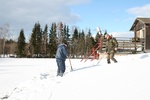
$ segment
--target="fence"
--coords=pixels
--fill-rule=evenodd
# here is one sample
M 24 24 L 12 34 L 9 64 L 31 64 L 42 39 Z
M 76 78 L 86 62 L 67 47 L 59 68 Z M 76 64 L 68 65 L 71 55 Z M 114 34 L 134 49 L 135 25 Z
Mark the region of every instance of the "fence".
M 128 37 L 115 37 L 118 42 L 118 53 L 133 53 L 140 52 L 144 50 L 144 39 L 136 39 Z M 105 41 L 106 41 L 104 38 L 103 43 L 103 50 L 105 50 Z

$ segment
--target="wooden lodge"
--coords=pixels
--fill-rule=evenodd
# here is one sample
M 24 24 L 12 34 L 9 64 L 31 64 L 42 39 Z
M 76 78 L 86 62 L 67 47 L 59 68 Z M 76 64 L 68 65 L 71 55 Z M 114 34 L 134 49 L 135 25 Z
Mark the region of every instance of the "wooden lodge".
M 150 18 L 136 18 L 131 28 L 130 27 L 130 31 L 134 31 L 134 40 L 132 41 L 138 42 L 142 42 L 143 44 L 143 49 L 146 50 L 150 50 Z
M 134 22 L 129 31 L 133 31 L 134 33 L 134 37 L 130 38 L 120 37 L 115 37 L 118 41 L 118 45 L 119 43 L 118 47 L 120 52 L 128 52 L 135 53 L 139 51 L 142 52 L 140 51 L 146 52 L 144 51 L 149 51 L 150 49 L 150 18 L 136 18 Z

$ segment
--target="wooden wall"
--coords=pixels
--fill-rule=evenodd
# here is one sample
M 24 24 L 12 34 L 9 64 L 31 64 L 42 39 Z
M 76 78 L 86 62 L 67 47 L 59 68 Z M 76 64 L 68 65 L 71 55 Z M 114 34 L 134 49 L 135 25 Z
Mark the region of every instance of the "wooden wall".
M 145 47 L 146 51 L 148 49 L 150 49 L 150 25 L 149 25 L 147 26 L 146 27 L 146 36 L 145 43 Z

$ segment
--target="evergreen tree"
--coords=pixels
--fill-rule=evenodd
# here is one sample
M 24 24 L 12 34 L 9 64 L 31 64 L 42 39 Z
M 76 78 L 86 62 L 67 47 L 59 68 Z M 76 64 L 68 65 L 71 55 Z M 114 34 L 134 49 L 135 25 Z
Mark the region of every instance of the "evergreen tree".
M 89 29 L 87 36 L 86 37 L 86 48 L 87 52 L 91 52 L 91 50 L 95 43 L 94 39 L 91 34 L 91 33 Z
M 42 30 L 39 23 L 35 23 L 34 28 L 33 28 L 31 37 L 30 42 L 31 45 L 30 48 L 32 52 L 32 54 L 36 54 L 36 57 L 39 57 L 39 54 L 42 54 Z
M 47 55 L 47 48 L 48 36 L 48 25 L 46 23 L 42 36 L 43 36 L 42 39 L 42 52 L 46 57 Z
M 69 39 L 71 35 L 69 33 L 69 26 L 67 26 L 66 31 L 67 29 L 66 33 L 67 41 Z
M 49 49 L 50 57 L 54 57 L 56 53 L 57 47 L 57 41 L 56 32 L 57 28 L 56 23 L 52 23 L 51 30 L 50 28 L 49 41 Z
M 79 35 L 79 47 L 80 49 L 79 48 L 80 55 L 85 55 L 85 34 L 83 30 L 82 31 Z
M 26 46 L 25 40 L 24 31 L 25 30 L 21 29 L 20 34 L 18 38 L 18 43 L 17 41 L 18 49 L 17 55 L 21 56 L 19 57 L 24 57 L 25 55 L 25 44 Z
M 78 48 L 76 47 L 80 46 L 78 44 L 78 40 L 79 34 L 77 28 L 75 28 L 73 33 L 72 40 L 72 53 L 73 57 L 77 56 L 78 51 L 77 50 Z
M 70 36 L 69 31 L 69 27 L 66 25 L 64 25 L 63 30 L 63 36 L 64 38 L 62 39 L 67 41 L 68 40 Z
M 78 30 L 79 29 L 75 28 L 73 33 L 72 40 L 74 41 L 78 39 L 79 33 L 78 35 Z
M 36 53 L 39 58 L 39 54 L 42 54 L 42 30 L 40 24 L 41 23 L 37 23 L 36 30 Z
M 97 43 L 99 40 L 101 36 L 97 31 L 97 33 L 95 37 L 95 42 Z
M 30 40 L 30 47 L 29 45 L 30 51 L 32 55 L 36 53 L 36 24 L 35 24 L 33 29 L 32 32 Z

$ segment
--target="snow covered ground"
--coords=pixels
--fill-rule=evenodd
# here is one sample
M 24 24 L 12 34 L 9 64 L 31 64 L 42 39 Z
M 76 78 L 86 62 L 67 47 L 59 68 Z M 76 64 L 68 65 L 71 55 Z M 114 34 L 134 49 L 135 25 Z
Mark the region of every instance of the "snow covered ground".
M 71 59 L 72 66 L 74 70 L 70 72 L 70 64 L 68 58 L 66 61 L 66 72 L 64 77 L 56 77 L 56 73 L 57 67 L 55 59 L 51 59 L 45 58 L 47 59 L 25 58 L 0 58 L 0 100 L 150 100 L 150 66 L 149 68 L 150 62 L 150 53 L 145 53 L 141 54 L 137 54 L 122 56 L 115 56 L 119 63 L 115 63 L 107 64 L 105 56 L 100 62 L 98 66 L 95 66 L 98 60 L 91 61 L 89 60 L 85 62 L 84 61 L 80 62 L 81 59 Z

